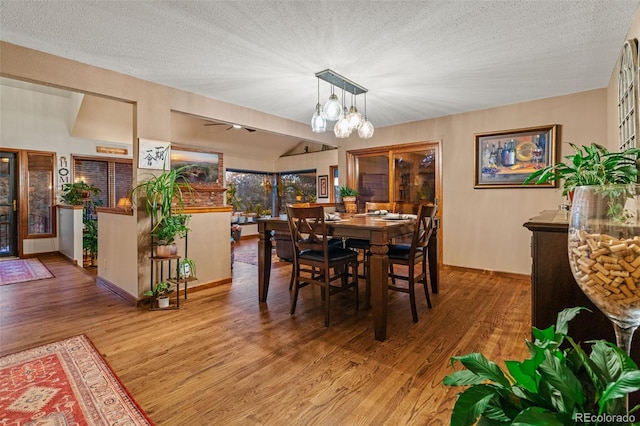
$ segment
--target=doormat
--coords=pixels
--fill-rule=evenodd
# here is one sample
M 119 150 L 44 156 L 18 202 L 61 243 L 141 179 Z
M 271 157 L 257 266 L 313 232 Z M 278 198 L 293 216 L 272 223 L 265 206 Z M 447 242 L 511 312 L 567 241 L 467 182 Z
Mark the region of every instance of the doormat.
M 0 424 L 25 425 L 154 425 L 132 398 L 89 339 L 83 334 L 0 358 Z
M 49 278 L 53 278 L 53 274 L 36 258 L 30 258 L 28 259 L 24 259 L 0 261 L 0 285 L 3 285 Z

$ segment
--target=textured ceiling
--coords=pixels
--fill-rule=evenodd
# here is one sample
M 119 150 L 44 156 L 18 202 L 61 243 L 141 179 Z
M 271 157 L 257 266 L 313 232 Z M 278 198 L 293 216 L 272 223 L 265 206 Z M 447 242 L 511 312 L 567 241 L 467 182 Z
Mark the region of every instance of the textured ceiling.
M 604 87 L 608 81 L 640 0 L 524 1 L 89 1 L 0 1 L 0 36 L 2 40 L 301 122 L 308 123 L 316 105 L 317 87 L 315 72 L 329 68 L 370 90 L 367 96 L 368 118 L 378 127 Z M 321 90 L 322 101 L 329 95 L 329 85 L 323 82 Z M 362 111 L 363 102 L 360 96 L 357 104 Z

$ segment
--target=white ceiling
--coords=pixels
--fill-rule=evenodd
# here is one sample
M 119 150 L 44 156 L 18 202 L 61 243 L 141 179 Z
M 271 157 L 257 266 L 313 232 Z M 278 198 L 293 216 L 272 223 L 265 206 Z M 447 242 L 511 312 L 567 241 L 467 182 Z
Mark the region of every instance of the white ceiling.
M 62 1 L 0 0 L 0 39 L 13 43 L 301 122 L 308 123 L 316 105 L 317 87 L 315 73 L 328 68 L 369 89 L 367 104 L 369 119 L 378 127 L 604 87 L 608 82 L 640 0 L 392 1 L 114 1 Z M 323 82 L 321 90 L 322 101 L 329 95 L 329 85 Z

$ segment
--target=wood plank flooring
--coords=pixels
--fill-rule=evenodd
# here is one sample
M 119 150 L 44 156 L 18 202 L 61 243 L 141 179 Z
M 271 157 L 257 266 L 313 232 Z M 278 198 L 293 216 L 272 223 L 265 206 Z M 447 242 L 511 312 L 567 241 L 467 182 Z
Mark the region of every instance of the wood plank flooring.
M 441 270 L 440 294 L 432 295 L 433 309 L 429 310 L 419 287 L 418 298 L 419 323 L 413 324 L 407 295 L 391 292 L 387 341 L 374 341 L 371 314 L 367 309 L 355 310 L 351 294 L 332 297 L 332 328 L 325 328 L 319 289 L 302 288 L 295 316 L 289 315 L 289 265 L 273 268 L 268 303 L 260 305 L 257 300 L 257 266 L 235 262 L 232 283 L 191 293 L 179 311 L 149 311 L 143 307 L 132 307 L 108 290 L 96 284 L 93 277 L 56 256 L 41 258 L 56 278 L 24 283 L 0 286 L 0 356 L 84 332 L 90 338 L 143 409 L 157 425 L 447 425 L 459 389 L 442 386 L 443 377 L 453 371 L 448 362 L 451 356 L 478 351 L 501 364 L 503 359 L 521 359 L 527 355 L 524 341 L 530 333 L 530 290 L 528 281 L 445 268 Z M 243 240 L 237 248 L 257 250 L 255 240 Z M 364 301 L 364 282 L 359 289 Z

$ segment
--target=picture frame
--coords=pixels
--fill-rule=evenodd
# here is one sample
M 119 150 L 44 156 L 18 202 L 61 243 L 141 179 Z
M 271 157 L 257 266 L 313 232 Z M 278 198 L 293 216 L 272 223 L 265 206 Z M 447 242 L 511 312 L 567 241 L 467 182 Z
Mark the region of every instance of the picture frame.
M 519 188 L 530 187 L 541 188 L 558 187 L 557 181 L 540 184 L 533 182 L 523 185 L 523 181 L 531 174 L 539 169 L 555 165 L 557 160 L 557 150 L 558 144 L 557 135 L 558 125 L 553 125 L 541 126 L 475 134 L 475 175 L 474 188 Z
M 328 198 L 329 194 L 328 189 L 328 175 L 321 175 L 319 176 L 318 177 L 318 198 Z
M 171 143 L 167 142 L 148 139 L 138 138 L 138 168 L 143 169 L 153 169 L 162 170 L 167 166 L 166 162 L 170 157 L 171 147 Z
M 176 169 L 186 165 L 190 166 L 185 176 L 193 189 L 198 190 L 203 190 L 219 188 L 222 186 L 223 178 L 222 174 L 223 172 L 220 166 L 222 159 L 222 153 L 180 147 L 173 145 L 171 152 L 171 170 Z

